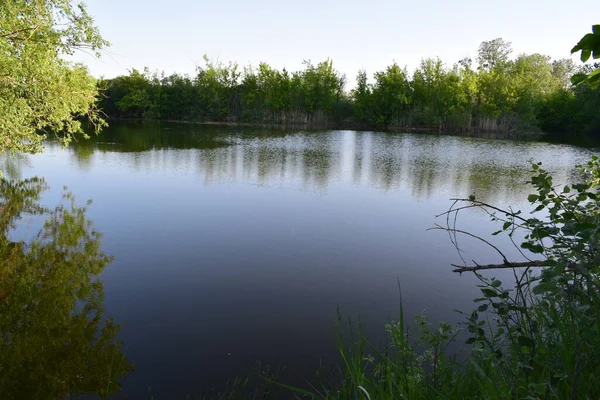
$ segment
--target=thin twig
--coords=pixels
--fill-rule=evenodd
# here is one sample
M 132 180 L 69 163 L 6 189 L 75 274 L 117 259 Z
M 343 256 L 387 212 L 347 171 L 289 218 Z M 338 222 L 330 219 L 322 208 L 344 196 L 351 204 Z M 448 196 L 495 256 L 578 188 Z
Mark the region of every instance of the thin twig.
M 429 229 L 434 230 L 442 230 L 449 231 L 455 233 L 459 233 L 472 237 L 485 243 L 497 251 L 500 255 L 505 263 L 509 263 L 508 259 L 506 257 L 499 248 L 488 241 L 478 236 L 466 231 L 455 229 L 449 228 L 445 228 L 442 226 L 438 224 L 436 224 L 436 226 L 432 228 Z

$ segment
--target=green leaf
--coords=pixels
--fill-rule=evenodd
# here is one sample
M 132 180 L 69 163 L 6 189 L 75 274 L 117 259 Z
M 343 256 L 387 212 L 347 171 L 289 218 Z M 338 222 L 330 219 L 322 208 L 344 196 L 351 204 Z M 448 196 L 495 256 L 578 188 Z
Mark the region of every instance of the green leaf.
M 498 293 L 495 291 L 491 289 L 487 288 L 482 288 L 481 290 L 485 297 L 486 296 L 488 298 L 499 297 Z
M 538 200 L 539 196 L 535 194 L 530 194 L 527 199 L 528 199 L 528 201 L 532 203 Z
M 534 347 L 535 343 L 531 338 L 524 336 L 519 336 L 517 339 L 517 343 L 522 346 L 530 347 Z
M 492 281 L 491 285 L 493 288 L 497 288 L 501 286 L 502 282 L 499 280 L 496 280 Z
M 583 63 L 587 62 L 591 55 L 591 50 L 589 49 L 582 49 L 580 58 Z
M 529 242 L 523 242 L 520 247 L 528 250 L 533 253 L 543 253 L 544 249 L 544 247 L 538 244 L 536 244 Z
M 511 225 L 512 227 L 512 222 L 508 221 L 504 223 L 503 226 L 503 230 L 507 230 Z
M 549 282 L 542 282 L 534 287 L 533 289 L 533 293 L 538 295 L 555 290 L 556 288 L 556 284 Z
M 592 88 L 596 88 L 599 86 L 600 80 L 600 68 L 597 69 L 587 76 L 587 81 L 590 85 Z

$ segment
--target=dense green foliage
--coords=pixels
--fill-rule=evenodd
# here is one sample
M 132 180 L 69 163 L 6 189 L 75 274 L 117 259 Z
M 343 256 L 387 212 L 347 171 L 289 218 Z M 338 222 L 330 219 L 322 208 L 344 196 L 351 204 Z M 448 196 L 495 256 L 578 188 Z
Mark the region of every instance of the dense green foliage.
M 307 61 L 304 70 L 291 73 L 286 70 L 279 71 L 262 62 L 257 69 L 248 67 L 240 72 L 238 64 L 213 63 L 205 56 L 205 65 L 198 68 L 195 78 L 177 75 L 166 76 L 146 70 L 142 73 L 133 69 L 129 75 L 100 82 L 101 88 L 105 88 L 105 98 L 102 102 L 103 110 L 110 116 L 120 117 L 201 121 L 231 121 L 314 124 L 327 124 L 340 115 L 340 109 L 346 101 L 343 92 L 345 78 L 334 69 L 330 60 L 315 65 Z
M 75 206 L 72 196 L 66 193 L 63 203 L 53 209 L 41 206 L 39 200 L 46 187 L 43 179 L 34 178 L 22 181 L 0 180 L 0 259 L 2 263 L 0 270 L 0 391 L 5 399 L 55 399 L 84 394 L 111 395 L 119 390 L 121 378 L 131 370 L 132 366 L 121 352 L 122 343 L 117 339 L 118 327 L 111 319 L 104 316 L 102 282 L 96 278 L 112 259 L 101 251 L 100 236 L 86 217 L 86 207 Z M 21 241 L 23 218 L 30 224 L 43 224 L 36 235 L 26 235 Z
M 68 0 L 0 0 L 0 151 L 12 151 L 33 153 L 41 150 L 41 144 L 47 132 L 60 133 L 63 141 L 67 144 L 74 134 L 83 133 L 78 117 L 86 116 L 97 128 L 103 123 L 96 110 L 97 90 L 95 79 L 90 76 L 83 65 L 69 63 L 63 58 L 78 49 L 90 50 L 96 53 L 107 44 L 100 36 L 83 4 Z
M 483 131 L 513 134 L 540 131 L 572 134 L 600 132 L 600 90 L 586 84 L 571 89 L 570 77 L 576 72 L 583 73 L 594 68 L 589 66 L 579 71 L 570 59 L 554 60 L 540 54 L 523 54 L 511 59 L 511 45 L 500 38 L 481 43 L 477 58 L 477 68 L 468 57 L 449 68 L 439 59 L 424 59 L 412 74 L 395 63 L 369 77 L 366 71 L 359 71 L 354 89 L 344 93 L 346 78 L 335 70 L 330 60 L 315 65 L 305 61 L 305 69 L 294 73 L 276 70 L 263 62 L 256 68 L 247 67 L 241 70 L 237 64 L 214 63 L 205 57 L 205 65 L 198 68 L 195 76 L 170 75 L 132 70 L 130 74 L 101 82 L 105 97 L 102 102 L 103 109 L 110 117 L 178 120 L 265 123 L 296 123 L 313 125 L 342 124 L 436 131 Z

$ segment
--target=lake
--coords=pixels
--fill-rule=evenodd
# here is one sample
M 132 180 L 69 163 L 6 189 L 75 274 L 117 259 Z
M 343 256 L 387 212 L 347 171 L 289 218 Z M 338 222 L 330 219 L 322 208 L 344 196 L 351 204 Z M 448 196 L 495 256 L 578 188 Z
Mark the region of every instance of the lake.
M 448 210 L 451 198 L 475 195 L 482 201 L 528 211 L 529 159 L 541 161 L 559 183 L 572 180 L 576 164 L 586 161 L 595 151 L 574 146 L 432 135 L 350 131 L 287 131 L 256 128 L 145 122 L 141 123 L 115 123 L 99 137 L 77 142 L 65 150 L 55 143 L 47 143 L 45 153 L 13 160 L 8 172 L 14 177 L 44 176 L 51 189 L 43 197 L 44 204 L 57 204 L 65 184 L 81 204 L 91 198 L 88 216 L 103 235 L 102 248 L 115 259 L 102 273 L 105 312 L 119 324 L 126 356 L 136 367 L 124 380 L 122 396 L 132 398 L 182 398 L 221 389 L 227 381 L 250 372 L 258 361 L 277 370 L 285 367 L 279 378 L 285 383 L 300 384 L 313 378 L 321 365 L 330 365 L 338 359 L 333 335 L 337 306 L 348 317 L 362 316 L 366 334 L 376 342 L 383 339 L 385 323 L 398 318 L 400 285 L 405 314 L 412 316 L 425 312 L 431 321 L 460 322 L 456 309 L 470 311 L 478 294 L 474 276 L 453 274 L 450 265 L 461 261 L 445 232 L 431 231 L 436 215 Z M 461 215 L 460 229 L 486 235 L 498 229 L 485 214 L 472 211 Z M 485 263 L 500 262 L 493 250 L 464 239 L 465 259 Z M 494 240 L 518 261 L 518 253 L 500 236 Z

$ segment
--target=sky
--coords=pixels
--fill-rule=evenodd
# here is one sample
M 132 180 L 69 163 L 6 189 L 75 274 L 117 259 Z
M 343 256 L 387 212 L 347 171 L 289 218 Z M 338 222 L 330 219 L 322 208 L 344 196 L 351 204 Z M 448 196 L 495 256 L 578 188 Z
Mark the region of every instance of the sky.
M 359 69 L 365 69 L 369 76 L 394 62 L 413 71 L 424 57 L 439 57 L 449 66 L 468 55 L 475 60 L 479 43 L 499 37 L 512 42 L 514 53 L 541 53 L 556 58 L 570 57 L 570 50 L 583 35 L 591 31 L 591 25 L 600 22 L 596 0 L 579 0 L 575 3 L 564 0 L 436 0 L 342 0 L 211 0 L 85 0 L 89 11 L 105 39 L 111 42 L 111 47 L 105 50 L 100 61 L 81 52 L 74 59 L 86 64 L 94 76 L 110 78 L 128 73 L 131 68 L 158 70 L 167 73 L 194 74 L 195 66 L 201 64 L 203 55 L 225 62 L 233 61 L 243 66 L 264 61 L 276 68 L 286 68 L 293 71 L 302 69 L 302 60 L 319 62 L 331 57 L 336 69 L 347 75 L 351 86 Z

